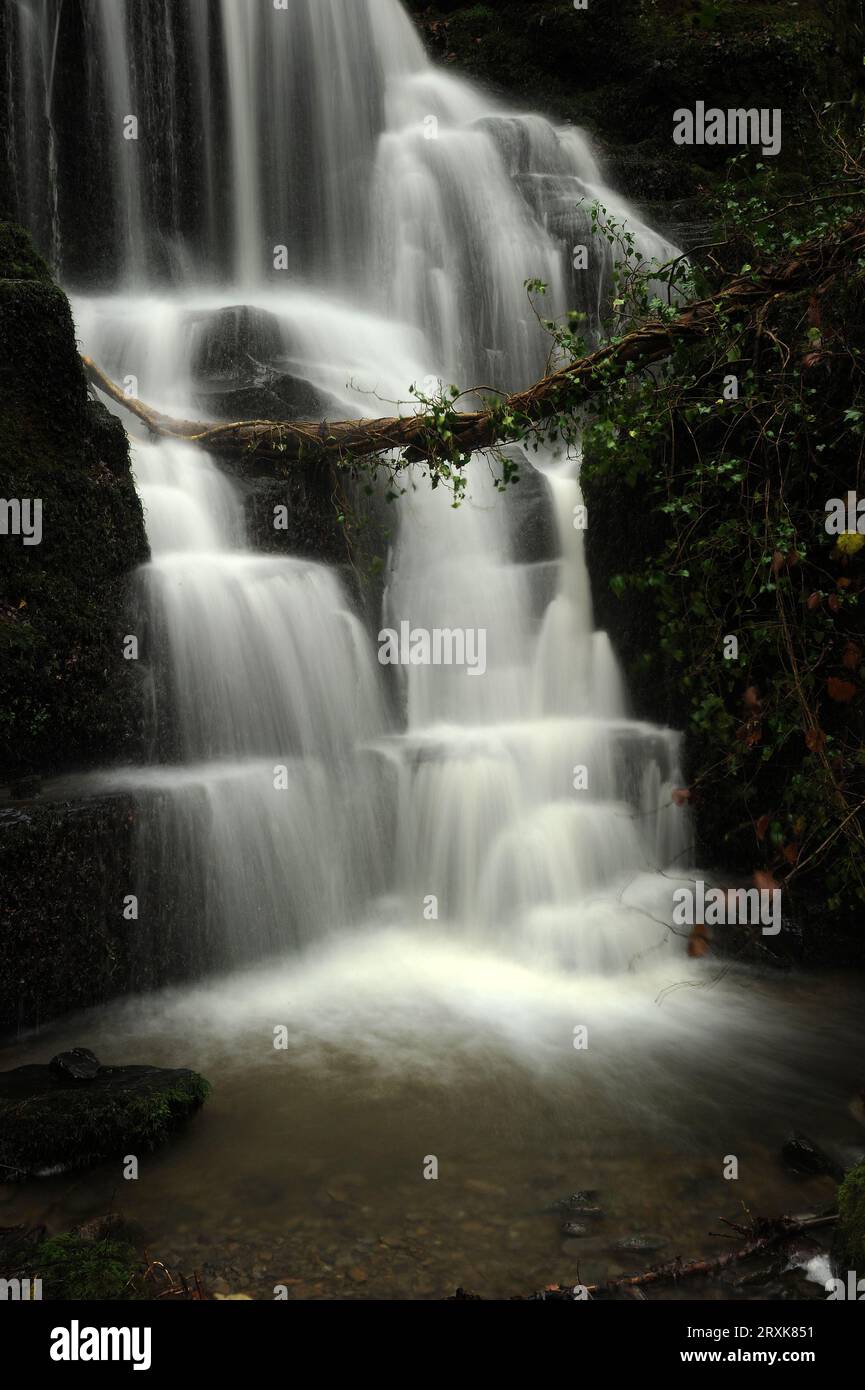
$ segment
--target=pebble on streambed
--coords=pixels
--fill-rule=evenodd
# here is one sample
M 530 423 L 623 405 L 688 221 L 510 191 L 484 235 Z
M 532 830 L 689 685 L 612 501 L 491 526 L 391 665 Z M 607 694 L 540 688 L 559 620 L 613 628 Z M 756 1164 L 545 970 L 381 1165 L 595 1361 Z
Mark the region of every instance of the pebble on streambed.
M 202 1106 L 210 1091 L 209 1083 L 194 1071 L 146 1066 L 104 1067 L 89 1049 L 77 1048 L 54 1057 L 48 1065 L 28 1065 L 0 1074 L 0 1182 L 16 1182 L 89 1166 L 124 1154 L 149 1152 L 163 1143 Z

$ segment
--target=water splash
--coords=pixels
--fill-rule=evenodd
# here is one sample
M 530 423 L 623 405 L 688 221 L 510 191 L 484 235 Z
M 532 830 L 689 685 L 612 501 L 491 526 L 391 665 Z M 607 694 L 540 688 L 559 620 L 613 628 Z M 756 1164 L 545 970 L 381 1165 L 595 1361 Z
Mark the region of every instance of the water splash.
M 609 639 L 594 630 L 579 511 L 579 461 L 549 449 L 528 458 L 513 450 L 524 481 L 502 496 L 482 458 L 472 464 L 468 501 L 455 512 L 448 492 L 411 477 L 386 571 L 381 626 L 484 634 L 485 672 L 471 680 L 460 664 L 380 669 L 376 642 L 335 571 L 303 558 L 257 554 L 246 533 L 241 488 L 189 445 L 138 441 L 133 461 L 154 558 L 140 575 L 156 731 L 171 727 L 177 762 L 122 775 L 142 799 L 141 865 L 207 919 L 214 962 L 250 961 L 349 929 L 374 936 L 381 924 L 495 950 L 527 967 L 597 977 L 636 969 L 645 947 L 664 939 L 665 868 L 680 874 L 688 856 L 687 814 L 669 803 L 678 778 L 678 736 L 632 720 Z M 617 254 L 591 224 L 593 200 L 628 222 L 643 257 L 662 259 L 670 249 L 605 184 L 587 138 L 534 114 L 512 111 L 431 63 L 398 0 L 294 0 L 284 11 L 250 0 L 139 9 L 123 0 L 86 0 L 82 17 L 93 58 L 83 99 L 103 113 L 110 139 L 105 224 L 118 229 L 122 290 L 74 297 L 81 341 L 103 367 L 161 409 L 192 417 L 223 391 L 277 374 L 301 383 L 326 410 L 361 417 L 452 380 L 467 388 L 524 386 L 543 372 L 550 344 L 523 286 L 533 276 L 547 282 L 545 315 L 581 308 L 594 334 Z M 206 179 L 191 211 L 184 210 L 189 132 Z M 526 505 L 543 520 L 541 554 L 524 555 Z M 121 138 L 125 116 L 139 113 L 139 141 Z M 578 269 L 577 246 L 590 248 L 588 269 Z M 26 53 L 31 73 L 46 40 Z M 37 31 L 45 11 L 27 9 Z

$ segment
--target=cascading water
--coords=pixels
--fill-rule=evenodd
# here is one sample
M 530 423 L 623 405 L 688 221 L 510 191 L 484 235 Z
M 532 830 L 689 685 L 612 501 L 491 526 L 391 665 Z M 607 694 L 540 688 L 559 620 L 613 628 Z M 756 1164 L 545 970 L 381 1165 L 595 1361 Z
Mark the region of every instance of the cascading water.
M 143 575 L 150 651 L 165 670 L 158 718 L 175 724 L 182 771 L 165 769 L 158 832 L 144 830 L 142 854 L 204 893 L 220 960 L 245 960 L 382 914 L 412 925 L 435 898 L 441 927 L 523 955 L 542 950 L 542 937 L 596 939 L 588 920 L 645 872 L 682 860 L 687 818 L 668 807 L 678 751 L 675 735 L 630 723 L 607 636 L 593 632 L 573 463 L 547 455 L 523 465 L 543 497 L 555 538 L 545 561 L 517 563 L 509 509 L 482 465 L 474 470 L 468 503 L 456 512 L 424 483 L 400 507 L 399 535 L 387 574 L 385 624 L 483 634 L 484 668 L 409 666 L 404 687 L 405 729 L 389 725 L 376 655 L 334 573 L 304 560 L 254 555 L 245 540 L 240 499 L 230 482 L 189 447 L 140 443 L 134 460 L 154 558 Z M 528 275 L 544 276 L 554 311 L 579 302 L 594 325 L 611 254 L 602 238 L 593 247 L 594 271 L 571 270 L 572 245 L 588 228 L 587 202 L 596 195 L 623 215 L 579 133 L 504 111 L 429 63 L 400 5 L 387 0 L 296 0 L 283 11 L 255 0 L 189 6 L 197 112 L 212 115 L 214 85 L 225 91 L 234 209 L 227 231 L 230 286 L 208 287 L 215 251 L 178 240 L 177 36 L 169 7 L 154 9 L 148 23 L 118 0 L 90 0 L 84 9 L 115 147 L 109 171 L 127 290 L 75 301 L 85 349 L 160 408 L 195 414 L 195 365 L 208 358 L 226 312 L 252 316 L 253 347 L 282 362 L 343 414 L 368 413 L 370 397 L 406 401 L 415 380 L 523 385 L 542 372 L 547 344 L 522 290 Z M 155 293 L 144 290 L 160 189 L 144 171 L 149 125 L 139 116 L 138 140 L 121 137 L 154 82 L 164 93 L 169 129 L 162 179 L 173 239 L 174 286 Z M 619 937 L 631 951 L 657 924 L 636 912 Z M 664 242 L 636 223 L 643 254 L 663 255 Z M 214 79 L 205 59 L 216 37 L 225 71 Z M 264 270 L 284 246 L 289 273 Z M 573 790 L 577 764 L 588 768 L 589 787 Z M 156 44 L 164 46 L 166 70 L 157 78 Z M 213 130 L 201 144 L 213 163 Z M 592 969 L 585 943 L 575 954 Z
M 273 1025 L 287 1025 L 301 1072 L 319 1048 L 358 1055 L 382 1070 L 445 1080 L 460 1059 L 504 1055 L 545 1073 L 557 1105 L 588 1115 L 600 1140 L 617 1124 L 699 1128 L 703 1146 L 723 1154 L 713 1112 L 691 1115 L 692 1052 L 753 1076 L 757 1104 L 781 1028 L 752 1007 L 747 987 L 702 989 L 707 973 L 670 930 L 672 886 L 689 861 L 687 817 L 670 796 L 680 779 L 678 735 L 631 720 L 609 639 L 595 630 L 580 528 L 576 462 L 550 450 L 518 459 L 524 480 L 502 495 L 478 458 L 461 508 L 419 476 L 395 506 L 399 530 L 386 568 L 381 627 L 484 633 L 485 670 L 417 664 L 386 673 L 344 578 L 320 562 L 255 551 L 246 532 L 240 486 L 189 445 L 138 441 L 133 450 L 153 558 L 141 576 L 157 750 L 168 727 L 175 755 L 101 779 L 134 788 L 142 804 L 140 854 L 152 888 L 141 909 L 159 922 L 160 888 L 204 915 L 203 957 L 243 971 L 92 1025 L 122 1051 L 129 1037 L 203 1053 L 205 1071 L 260 1056 Z M 546 314 L 582 309 L 595 332 L 613 264 L 608 242 L 591 234 L 592 200 L 628 221 L 648 261 L 670 251 L 605 185 L 583 135 L 505 108 L 430 63 L 399 0 L 188 0 L 184 5 L 78 0 L 90 63 L 82 103 L 104 121 L 94 177 L 103 180 L 105 228 L 115 240 L 102 288 L 73 298 L 81 345 L 110 374 L 160 410 L 197 418 L 227 340 L 231 368 L 290 375 L 331 416 L 386 414 L 423 382 L 515 388 L 542 374 L 549 346 L 523 291 L 530 276 L 547 282 Z M 17 31 L 29 111 L 50 110 L 56 7 L 17 0 Z M 19 112 L 13 111 L 11 151 L 28 221 L 43 230 Z M 533 555 L 522 533 L 527 498 L 543 517 L 547 545 Z M 42 203 L 59 207 L 55 252 L 65 264 L 64 189 L 47 181 Z M 424 1154 L 439 1123 L 423 1112 L 409 1150 Z M 572 1074 L 575 1029 L 586 1026 L 591 1044 L 578 1079 Z M 590 270 L 573 269 L 573 246 L 590 245 Z M 247 1113 L 262 1154 L 277 1142 Z M 123 139 L 125 118 L 138 113 L 138 141 Z M 689 985 L 658 1006 L 667 985 Z

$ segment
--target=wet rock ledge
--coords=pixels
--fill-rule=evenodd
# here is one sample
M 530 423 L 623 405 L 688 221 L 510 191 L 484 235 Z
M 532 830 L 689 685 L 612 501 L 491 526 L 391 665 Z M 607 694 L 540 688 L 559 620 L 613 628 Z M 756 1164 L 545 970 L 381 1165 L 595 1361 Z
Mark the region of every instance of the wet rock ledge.
M 146 1066 L 104 1067 L 88 1049 L 76 1049 L 57 1055 L 48 1065 L 31 1065 L 0 1073 L 0 1183 L 21 1181 L 66 1170 L 83 1168 L 108 1159 L 149 1152 L 161 1145 L 202 1106 L 210 1090 L 209 1083 L 195 1072 Z

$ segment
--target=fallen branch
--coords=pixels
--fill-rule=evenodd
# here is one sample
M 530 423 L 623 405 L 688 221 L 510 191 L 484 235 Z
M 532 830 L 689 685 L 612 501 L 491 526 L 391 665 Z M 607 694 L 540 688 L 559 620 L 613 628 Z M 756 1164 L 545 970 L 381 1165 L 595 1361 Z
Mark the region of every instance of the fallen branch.
M 153 436 L 187 441 L 219 455 L 248 456 L 275 465 L 306 461 L 329 461 L 343 464 L 395 450 L 403 452 L 403 463 L 424 460 L 432 464 L 498 445 L 525 431 L 543 432 L 543 424 L 561 410 L 573 411 L 612 380 L 667 358 L 678 344 L 688 346 L 707 338 L 721 316 L 755 312 L 775 300 L 809 288 L 818 291 L 865 253 L 865 216 L 860 214 L 841 225 L 833 236 L 807 242 L 783 261 L 736 276 L 716 295 L 684 306 L 670 320 L 653 319 L 519 392 L 481 411 L 447 413 L 448 440 L 444 440 L 434 422 L 424 414 L 332 422 L 281 422 L 254 420 L 218 424 L 172 419 L 122 391 L 89 357 L 82 358 L 90 382 L 142 421 Z
M 716 1257 L 683 1263 L 679 1260 L 674 1260 L 638 1275 L 618 1278 L 598 1285 L 587 1286 L 588 1293 L 592 1294 L 617 1289 L 635 1288 L 670 1280 L 675 1281 L 695 1275 L 715 1273 L 736 1262 L 754 1255 L 765 1253 L 792 1236 L 836 1223 L 837 1214 L 822 1216 L 811 1216 L 799 1218 L 782 1217 L 775 1220 L 758 1220 L 754 1223 L 753 1234 L 743 1245 Z M 742 1228 L 737 1227 L 740 1233 L 744 1233 Z
M 810 1215 L 798 1217 L 783 1216 L 775 1219 L 756 1218 L 750 1228 L 750 1237 L 744 1244 L 717 1257 L 684 1263 L 677 1259 L 634 1276 L 627 1276 L 596 1284 L 576 1287 L 591 1297 L 619 1290 L 639 1291 L 643 1287 L 663 1282 L 675 1282 L 691 1276 L 713 1274 L 740 1260 L 764 1253 L 793 1236 L 835 1224 L 839 1218 L 836 1212 L 828 1215 Z M 575 1301 L 575 1285 L 551 1285 L 541 1292 L 531 1295 L 532 1299 L 548 1301 Z M 459 1289 L 451 1301 L 478 1301 L 482 1297 Z M 726 1221 L 741 1235 L 749 1234 L 749 1229 Z

